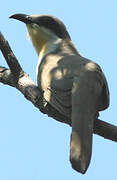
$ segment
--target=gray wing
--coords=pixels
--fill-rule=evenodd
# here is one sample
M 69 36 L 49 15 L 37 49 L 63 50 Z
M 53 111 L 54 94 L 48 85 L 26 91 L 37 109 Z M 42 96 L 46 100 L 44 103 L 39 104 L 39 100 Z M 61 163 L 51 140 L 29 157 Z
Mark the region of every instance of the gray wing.
M 102 90 L 99 99 L 99 103 L 98 112 L 107 108 L 109 104 L 109 92 L 108 87 L 105 76 L 104 75 L 99 66 L 93 62 L 84 58 L 80 56 L 74 56 L 68 56 L 61 58 L 56 62 L 54 59 L 48 58 L 47 57 L 46 62 L 43 66 L 43 63 L 39 71 L 43 73 L 38 75 L 38 79 L 40 78 L 38 85 L 44 90 L 44 96 L 47 101 L 55 108 L 61 113 L 67 116 L 67 117 L 71 117 L 72 106 L 71 102 L 72 96 L 72 89 L 73 85 L 74 77 L 80 77 L 82 72 L 89 71 L 96 73 L 97 75 L 97 80 L 100 81 L 101 79 L 102 86 Z

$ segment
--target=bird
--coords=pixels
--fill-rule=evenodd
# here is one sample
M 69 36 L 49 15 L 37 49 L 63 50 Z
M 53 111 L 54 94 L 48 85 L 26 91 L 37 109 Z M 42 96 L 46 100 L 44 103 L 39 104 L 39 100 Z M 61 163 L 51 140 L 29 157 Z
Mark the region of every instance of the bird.
M 38 61 L 36 70 L 38 87 L 42 90 L 45 101 L 61 114 L 71 121 L 65 123 L 71 123 L 72 130 L 70 140 L 70 155 L 69 159 L 71 163 L 73 169 L 80 173 L 85 174 L 89 166 L 91 159 L 92 152 L 93 130 L 94 120 L 99 116 L 99 112 L 105 110 L 109 105 L 109 90 L 107 81 L 105 76 L 100 66 L 95 62 L 82 56 L 73 43 L 70 35 L 66 27 L 62 21 L 53 15 L 39 14 L 25 15 L 27 14 L 14 14 L 9 17 L 25 23 L 28 31 L 28 34 L 37 53 L 38 57 Z

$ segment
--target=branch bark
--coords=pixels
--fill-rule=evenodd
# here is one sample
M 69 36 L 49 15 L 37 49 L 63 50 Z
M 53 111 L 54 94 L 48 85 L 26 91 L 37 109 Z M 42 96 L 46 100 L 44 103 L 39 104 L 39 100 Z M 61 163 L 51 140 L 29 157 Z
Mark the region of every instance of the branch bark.
M 47 103 L 43 97 L 43 93 L 35 84 L 32 80 L 27 73 L 24 72 L 22 68 L 14 54 L 7 41 L 2 34 L 1 32 L 0 34 L 0 49 L 9 67 L 9 69 L 8 69 L 4 67 L 0 66 L 0 82 L 8 85 L 18 89 L 24 96 L 27 99 L 36 107 L 42 112 L 55 119 L 61 122 L 63 122 L 69 124 L 71 127 L 71 120 L 69 119 L 65 116 L 61 114 L 48 103 Z M 117 126 L 112 125 L 108 123 L 98 119 L 97 118 L 94 122 L 94 133 L 103 137 L 110 140 L 117 142 Z

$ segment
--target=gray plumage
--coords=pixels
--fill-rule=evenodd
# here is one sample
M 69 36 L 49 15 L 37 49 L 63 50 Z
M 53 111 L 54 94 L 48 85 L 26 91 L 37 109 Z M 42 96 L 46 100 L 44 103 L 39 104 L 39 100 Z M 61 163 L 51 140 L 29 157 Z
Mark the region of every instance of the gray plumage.
M 43 91 L 43 95 L 46 101 L 58 111 L 65 116 L 71 120 L 71 122 L 65 122 L 72 125 L 72 130 L 70 148 L 70 160 L 73 168 L 79 172 L 85 173 L 89 165 L 91 157 L 92 149 L 92 141 L 93 127 L 94 121 L 97 117 L 99 112 L 105 109 L 109 106 L 109 91 L 106 79 L 99 65 L 92 61 L 82 57 L 76 49 L 72 42 L 69 34 L 64 24 L 60 20 L 53 16 L 45 15 L 34 15 L 16 14 L 10 17 L 24 22 L 27 26 L 29 34 L 32 40 L 32 42 L 39 56 L 40 61 L 37 66 L 37 79 L 38 87 Z

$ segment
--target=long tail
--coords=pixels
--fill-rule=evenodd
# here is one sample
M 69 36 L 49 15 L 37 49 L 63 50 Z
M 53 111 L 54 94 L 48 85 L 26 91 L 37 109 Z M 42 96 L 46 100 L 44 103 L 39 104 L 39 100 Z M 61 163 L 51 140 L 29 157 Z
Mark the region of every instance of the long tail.
M 99 83 L 101 82 L 97 80 L 96 73 L 94 72 L 89 71 L 82 73 L 79 77 L 75 77 L 73 82 L 72 95 L 72 132 L 71 136 L 70 153 L 70 160 L 73 168 L 77 171 L 83 174 L 85 173 L 89 165 L 91 157 L 92 151 L 92 138 L 94 121 L 96 118 L 98 104 L 98 100 L 102 90 L 102 83 Z

